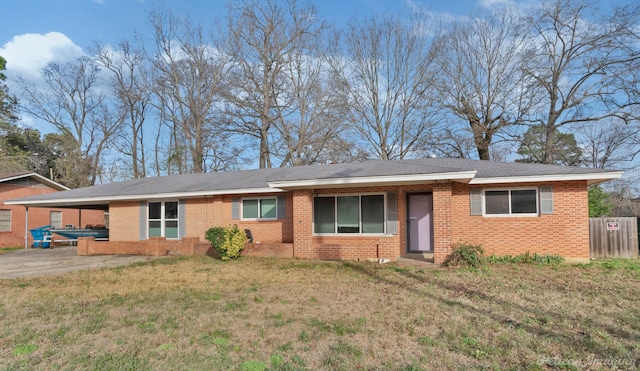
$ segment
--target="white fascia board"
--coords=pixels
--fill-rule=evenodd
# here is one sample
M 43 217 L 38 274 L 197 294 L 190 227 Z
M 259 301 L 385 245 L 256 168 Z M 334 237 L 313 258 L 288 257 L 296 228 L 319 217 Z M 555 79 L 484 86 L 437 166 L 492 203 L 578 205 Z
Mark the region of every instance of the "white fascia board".
M 622 170 L 617 172 L 590 173 L 582 174 L 566 174 L 546 175 L 524 176 L 497 177 L 483 178 L 475 178 L 470 181 L 469 184 L 486 184 L 509 183 L 547 182 L 582 180 L 586 180 L 588 184 L 592 184 L 621 178 L 623 174 Z
M 192 198 L 216 195 L 254 194 L 265 193 L 281 193 L 286 191 L 273 188 L 249 188 L 247 189 L 219 190 L 214 191 L 182 192 L 157 194 L 137 195 L 128 195 L 112 196 L 96 197 L 74 198 L 67 198 L 40 200 L 21 200 L 5 201 L 4 203 L 8 205 L 40 206 L 47 207 L 54 205 L 70 206 L 77 205 L 103 205 L 115 201 L 131 201 L 150 200 L 171 199 Z
M 270 187 L 283 189 L 302 188 L 327 188 L 339 186 L 349 187 L 362 186 L 404 184 L 415 184 L 426 183 L 435 181 L 452 180 L 467 182 L 475 177 L 476 171 L 464 171 L 462 172 L 452 172 L 446 173 L 424 174 L 396 175 L 361 177 L 351 177 L 320 179 L 314 179 L 287 181 L 278 181 L 268 182 Z
M 22 174 L 2 179 L 2 182 L 4 182 L 31 177 L 36 178 L 39 182 L 49 186 L 55 189 L 62 190 L 68 190 L 71 189 L 63 185 L 36 173 L 30 173 L 26 174 Z

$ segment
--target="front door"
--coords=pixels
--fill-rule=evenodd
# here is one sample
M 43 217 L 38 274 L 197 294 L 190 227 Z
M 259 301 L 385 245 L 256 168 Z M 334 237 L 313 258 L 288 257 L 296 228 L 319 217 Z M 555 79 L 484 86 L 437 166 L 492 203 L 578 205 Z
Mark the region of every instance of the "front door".
M 408 194 L 408 213 L 407 217 L 408 229 L 408 252 L 433 252 L 433 233 L 432 220 L 433 200 L 431 194 Z

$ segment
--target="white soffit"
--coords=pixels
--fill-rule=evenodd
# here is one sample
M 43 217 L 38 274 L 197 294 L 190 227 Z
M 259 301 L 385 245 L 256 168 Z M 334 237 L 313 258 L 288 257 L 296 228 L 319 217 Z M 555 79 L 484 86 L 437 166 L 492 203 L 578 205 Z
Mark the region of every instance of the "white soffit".
M 456 172 L 429 174 L 393 175 L 383 176 L 355 177 L 298 180 L 286 181 L 278 181 L 268 182 L 270 187 L 283 189 L 306 188 L 334 188 L 338 186 L 347 187 L 385 185 L 408 184 L 416 184 L 448 180 L 463 182 L 467 183 L 474 178 L 476 171 L 465 171 L 461 172 Z
M 586 180 L 589 184 L 593 184 L 610 180 L 621 178 L 623 174 L 622 170 L 617 172 L 590 173 L 576 174 L 567 174 L 545 175 L 523 176 L 496 177 L 482 178 L 475 178 L 470 181 L 469 184 L 486 184 L 509 183 L 541 182 L 569 181 Z
M 253 194 L 264 193 L 280 193 L 285 191 L 272 188 L 250 188 L 248 189 L 240 189 L 212 191 L 186 192 L 167 193 L 159 194 L 133 195 L 105 196 L 100 197 L 64 198 L 40 200 L 23 200 L 5 201 L 4 203 L 8 205 L 40 206 L 45 207 L 59 205 L 65 206 L 84 205 L 100 205 L 107 204 L 114 201 L 135 201 L 158 200 L 172 200 L 184 198 L 191 198 L 218 195 Z

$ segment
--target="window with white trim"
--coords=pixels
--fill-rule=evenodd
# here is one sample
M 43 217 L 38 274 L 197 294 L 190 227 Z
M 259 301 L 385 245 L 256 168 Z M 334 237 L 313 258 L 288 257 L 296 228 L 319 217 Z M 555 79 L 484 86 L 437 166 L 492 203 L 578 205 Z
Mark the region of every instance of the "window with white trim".
M 61 229 L 62 227 L 62 212 L 60 211 L 51 211 L 50 214 L 50 224 L 52 228 L 57 229 Z
M 385 198 L 384 194 L 369 194 L 365 195 L 351 195 L 329 196 L 322 195 L 314 197 L 313 210 L 313 232 L 316 234 L 381 234 L 385 233 Z
M 165 237 L 169 239 L 175 239 L 179 238 L 178 227 L 178 223 L 179 219 L 178 214 L 178 201 L 166 201 L 162 202 L 148 202 L 148 237 Z
M 277 199 L 273 196 L 268 198 L 246 198 L 242 199 L 241 210 L 242 214 L 241 218 L 245 220 L 273 219 L 277 219 Z
M 484 214 L 488 216 L 511 215 L 534 216 L 538 216 L 538 190 L 535 188 L 517 188 L 513 189 L 490 189 L 484 190 Z
M 11 232 L 12 228 L 11 217 L 12 217 L 11 210 L 0 210 L 0 232 Z

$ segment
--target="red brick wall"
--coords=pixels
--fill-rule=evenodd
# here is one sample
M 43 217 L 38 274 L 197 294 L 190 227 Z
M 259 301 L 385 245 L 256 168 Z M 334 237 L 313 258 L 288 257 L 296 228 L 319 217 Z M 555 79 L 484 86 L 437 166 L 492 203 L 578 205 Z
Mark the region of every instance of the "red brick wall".
M 56 190 L 39 184 L 36 186 L 18 186 L 6 183 L 0 183 L 0 210 L 11 210 L 12 218 L 12 228 L 11 232 L 0 232 L 0 247 L 5 247 L 24 246 L 25 226 L 26 210 L 24 206 L 18 205 L 6 205 L 1 201 L 57 192 Z M 29 207 L 29 214 L 28 229 L 31 229 L 46 225 L 50 225 L 50 211 L 62 211 L 62 225 L 69 224 L 76 226 L 90 224 L 105 224 L 104 211 L 88 210 L 82 210 L 81 215 L 78 209 L 67 209 L 45 208 Z M 32 246 L 33 240 L 30 232 L 28 245 Z
M 255 242 L 268 243 L 282 242 L 289 243 L 293 241 L 293 229 L 292 216 L 293 210 L 292 195 L 288 194 L 285 201 L 286 211 L 286 219 L 250 221 L 248 220 L 232 219 L 232 198 L 237 197 L 242 198 L 242 196 L 217 196 L 186 200 L 186 237 L 196 237 L 203 242 L 207 242 L 204 238 L 206 230 L 212 227 L 223 227 L 237 225 L 241 229 L 250 229 Z M 139 212 L 140 201 L 132 202 L 114 202 L 110 204 L 110 241 L 139 241 Z M 263 195 L 252 195 L 249 197 L 274 197 L 273 193 Z
M 384 259 L 397 260 L 404 245 L 404 234 L 379 236 L 361 236 L 353 235 L 331 236 L 313 236 L 312 224 L 313 194 L 311 190 L 295 190 L 293 194 L 294 220 L 294 254 L 295 258 L 316 259 L 338 259 L 351 260 Z M 397 191 L 397 187 L 361 187 L 352 188 L 321 190 L 314 192 L 318 194 L 325 194 L 329 195 L 344 194 L 377 193 L 392 191 Z M 398 214 L 400 219 L 400 195 L 398 195 Z
M 382 192 L 395 191 L 398 195 L 399 234 L 394 236 L 371 237 L 367 236 L 312 236 L 312 209 L 313 195 L 310 190 L 294 190 L 294 255 L 300 258 L 347 259 L 387 258 L 394 260 L 407 253 L 406 209 L 407 193 L 429 192 L 433 193 L 433 209 L 434 259 L 437 264 L 443 262 L 450 253 L 452 245 L 458 242 L 465 242 L 483 245 L 487 255 L 496 255 L 532 253 L 561 255 L 567 258 L 585 260 L 589 258 L 589 240 L 587 186 L 586 181 L 553 182 L 554 214 L 531 217 L 487 217 L 470 215 L 469 196 L 470 185 L 455 183 L 441 183 L 395 187 L 355 188 L 317 190 L 316 194 L 328 194 Z M 539 186 L 543 183 L 504 184 L 499 187 Z
M 254 242 L 267 243 L 271 243 L 280 242 L 289 243 L 293 241 L 293 203 L 292 193 L 286 195 L 285 205 L 286 209 L 286 219 L 250 221 L 246 220 L 232 219 L 232 199 L 236 197 L 242 198 L 242 195 L 232 196 L 223 196 L 220 204 L 216 212 L 218 215 L 217 224 L 211 223 L 206 227 L 237 225 L 241 229 L 249 229 L 253 235 Z M 266 194 L 262 195 L 251 195 L 246 197 L 272 197 L 277 196 L 274 194 Z
M 162 237 L 155 237 L 148 240 L 138 241 L 97 241 L 93 238 L 78 238 L 77 254 L 81 256 L 94 255 L 138 255 L 161 256 L 169 254 L 176 255 L 219 256 L 218 252 L 208 243 L 200 242 L 198 238 L 194 237 L 187 237 L 180 240 L 168 240 Z M 246 243 L 241 256 L 264 257 L 293 258 L 293 244 L 289 243 L 257 244 Z
M 140 204 L 137 200 L 132 202 L 112 202 L 109 206 L 109 241 L 139 241 L 139 206 Z
M 554 214 L 531 217 L 487 217 L 470 215 L 469 191 L 472 186 L 455 183 L 440 183 L 391 187 L 369 187 L 320 190 L 295 190 L 288 193 L 286 202 L 287 218 L 283 220 L 265 221 L 244 221 L 231 219 L 232 196 L 218 196 L 187 201 L 187 237 L 193 237 L 204 243 L 204 233 L 210 226 L 226 226 L 236 224 L 242 229 L 251 229 L 255 242 L 262 242 L 251 249 L 256 255 L 266 254 L 285 255 L 289 254 L 288 248 L 276 244 L 293 242 L 291 255 L 296 258 L 333 259 L 355 259 L 384 258 L 395 260 L 407 253 L 406 219 L 407 193 L 431 192 L 433 196 L 434 261 L 439 264 L 450 254 L 452 245 L 459 242 L 482 244 L 488 255 L 520 254 L 525 253 L 555 254 L 584 260 L 589 258 L 589 240 L 587 186 L 586 181 L 553 182 Z M 388 192 L 397 192 L 399 233 L 395 235 L 377 236 L 314 236 L 312 232 L 312 209 L 314 192 L 318 194 L 349 194 Z M 139 203 L 112 203 L 110 210 L 112 241 L 138 241 Z M 538 186 L 542 183 L 505 184 L 500 187 Z M 264 249 L 271 244 L 281 250 L 269 252 Z
M 559 255 L 572 259 L 588 260 L 590 256 L 589 241 L 588 196 L 586 181 L 553 182 L 553 214 L 533 217 L 487 217 L 470 215 L 469 194 L 470 185 L 453 184 L 453 242 L 466 242 L 474 244 L 482 244 L 486 255 L 516 255 L 528 252 L 533 253 Z M 505 187 L 539 186 L 543 183 L 529 183 L 527 184 L 506 184 Z

